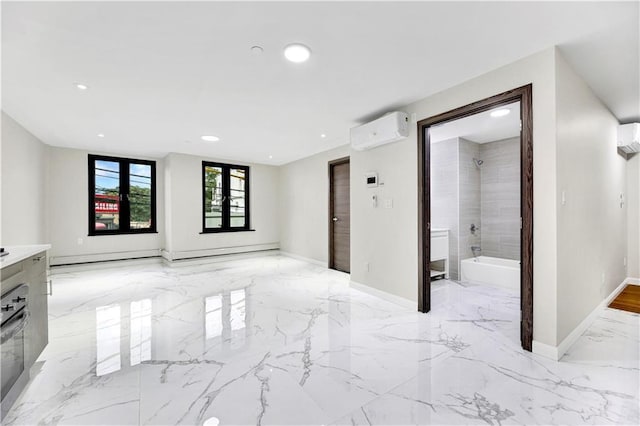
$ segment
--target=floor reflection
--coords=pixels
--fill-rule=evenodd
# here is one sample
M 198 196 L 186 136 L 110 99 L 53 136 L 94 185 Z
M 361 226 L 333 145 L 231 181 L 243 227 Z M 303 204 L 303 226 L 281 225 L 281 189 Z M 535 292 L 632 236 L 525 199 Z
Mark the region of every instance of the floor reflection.
M 120 305 L 111 305 L 96 307 L 96 337 L 97 351 L 96 376 L 102 376 L 120 370 L 121 366 L 120 345 L 120 320 L 121 316 L 120 311 Z
M 164 353 L 165 347 L 154 348 L 153 328 L 160 326 L 153 321 L 153 305 L 166 306 L 167 301 L 148 298 L 127 303 L 102 306 L 96 308 L 96 376 L 102 376 L 121 370 L 126 365 L 134 366 L 153 359 L 154 354 L 159 350 Z M 224 292 L 189 301 L 187 305 L 192 307 L 188 312 L 201 316 L 202 308 L 196 308 L 201 302 L 204 306 L 204 320 L 201 327 L 202 333 L 200 338 L 206 347 L 218 345 L 228 349 L 237 349 L 243 347 L 247 339 L 247 288 Z M 197 316 L 192 319 L 197 323 L 201 321 Z
M 130 362 L 131 366 L 139 364 L 143 361 L 151 360 L 151 349 L 152 329 L 151 325 L 152 313 L 152 303 L 151 299 L 143 299 L 143 300 L 131 302 L 131 325 L 130 348 Z

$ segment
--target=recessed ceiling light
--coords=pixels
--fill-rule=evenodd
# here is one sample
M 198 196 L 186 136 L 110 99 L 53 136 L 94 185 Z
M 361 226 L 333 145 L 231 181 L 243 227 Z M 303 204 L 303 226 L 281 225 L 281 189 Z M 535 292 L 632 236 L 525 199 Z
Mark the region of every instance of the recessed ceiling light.
M 504 109 L 500 109 L 493 111 L 490 113 L 491 117 L 500 117 L 508 115 L 510 112 L 510 110 L 505 108 Z
M 212 135 L 205 135 L 201 136 L 201 139 L 208 142 L 216 142 L 220 140 L 220 138 Z
M 326 134 L 321 134 L 320 137 L 322 138 L 326 138 Z
M 97 137 L 103 138 L 106 136 L 102 133 L 100 133 L 96 135 L 99 136 Z
M 311 54 L 311 50 L 306 46 L 298 43 L 293 43 L 295 44 L 290 44 L 285 47 L 284 52 L 285 57 L 290 61 L 296 63 L 300 63 L 304 62 L 308 60 Z
M 79 90 L 81 90 L 83 91 L 88 89 L 88 86 L 84 84 L 80 83 L 74 83 L 75 87 Z
M 214 417 L 213 417 L 206 419 L 203 424 L 203 426 L 219 426 L 220 423 L 218 418 Z

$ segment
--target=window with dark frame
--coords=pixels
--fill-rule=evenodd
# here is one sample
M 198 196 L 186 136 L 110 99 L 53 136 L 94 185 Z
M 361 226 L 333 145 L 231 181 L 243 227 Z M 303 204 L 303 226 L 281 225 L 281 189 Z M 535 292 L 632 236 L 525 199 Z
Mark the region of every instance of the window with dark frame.
M 203 233 L 250 231 L 249 200 L 249 167 L 236 165 L 202 161 Z
M 155 161 L 142 160 L 96 155 L 89 154 L 88 158 L 89 178 L 89 236 L 122 234 L 151 233 L 156 233 L 156 188 Z

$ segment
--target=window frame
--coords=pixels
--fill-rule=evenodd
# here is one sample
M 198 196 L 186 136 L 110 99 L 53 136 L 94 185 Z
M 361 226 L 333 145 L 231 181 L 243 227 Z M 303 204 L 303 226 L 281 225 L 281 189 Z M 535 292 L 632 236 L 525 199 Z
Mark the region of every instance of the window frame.
M 89 209 L 88 222 L 88 235 L 90 236 L 157 233 L 156 186 L 156 161 L 92 154 L 88 154 L 88 203 Z M 104 161 L 117 162 L 119 165 L 119 184 L 120 192 L 119 229 L 103 230 L 95 230 L 96 219 L 95 206 L 95 165 L 96 161 Z M 130 164 L 148 165 L 151 169 L 151 188 L 150 192 L 151 198 L 151 228 L 133 229 L 130 228 L 130 208 L 128 196 L 130 192 Z
M 208 161 L 202 161 L 201 175 L 202 181 L 201 195 L 202 195 L 202 234 L 231 232 L 254 231 L 251 227 L 250 218 L 250 167 L 248 166 Z M 216 167 L 222 169 L 222 194 L 224 198 L 222 206 L 222 226 L 219 228 L 206 228 L 206 210 L 205 206 L 206 198 L 205 190 L 206 184 L 205 171 L 207 167 Z M 230 208 L 230 195 L 231 189 L 230 184 L 231 178 L 230 174 L 232 169 L 239 169 L 244 171 L 245 175 L 245 182 L 244 186 L 245 198 L 245 225 L 241 227 L 232 227 L 230 224 L 231 213 Z

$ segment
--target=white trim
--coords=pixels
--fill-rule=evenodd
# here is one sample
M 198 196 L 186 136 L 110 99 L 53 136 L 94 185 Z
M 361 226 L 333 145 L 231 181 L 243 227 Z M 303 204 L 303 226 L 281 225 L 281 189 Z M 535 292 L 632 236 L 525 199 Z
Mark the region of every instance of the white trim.
M 144 257 L 146 258 L 131 259 L 107 261 L 101 261 L 86 263 L 80 263 L 64 265 L 51 265 L 50 274 L 53 275 L 84 271 L 100 270 L 110 268 L 121 268 L 124 266 L 133 266 L 153 264 L 157 264 L 162 263 L 162 258 L 158 257 Z
M 58 266 L 80 264 L 86 263 L 136 259 L 147 258 L 158 258 L 161 254 L 159 249 L 152 249 L 150 250 L 141 250 L 104 253 L 84 254 L 64 256 L 50 256 L 50 266 Z
M 177 267 L 198 265 L 222 262 L 226 262 L 243 259 L 270 256 L 278 256 L 278 250 L 264 250 L 262 251 L 255 251 L 224 254 L 211 256 L 177 259 L 172 261 L 165 258 L 161 259 L 164 265 L 170 267 Z
M 598 316 L 624 288 L 627 284 L 640 285 L 640 280 L 635 278 L 626 278 L 623 282 L 595 307 L 593 311 L 556 347 L 545 344 L 534 340 L 532 347 L 532 352 L 539 355 L 549 358 L 556 361 L 560 360 L 568 350 L 592 324 Z
M 327 268 L 328 268 L 328 263 L 325 261 L 320 261 L 315 259 L 309 258 L 292 253 L 281 250 L 280 249 L 280 254 L 284 256 L 292 258 L 303 261 L 320 266 Z
M 533 340 L 532 345 L 532 352 L 537 355 L 557 361 L 558 359 L 558 348 L 535 340 Z
M 252 245 L 236 246 L 205 249 L 178 251 L 171 251 L 162 250 L 162 257 L 167 260 L 170 261 L 208 257 L 223 255 L 243 253 L 270 250 L 275 250 L 279 249 L 279 243 L 275 242 L 274 243 L 256 244 Z
M 380 298 L 396 304 L 404 308 L 412 309 L 413 310 L 417 310 L 417 302 L 384 291 L 350 280 L 350 287 L 363 292 Z

